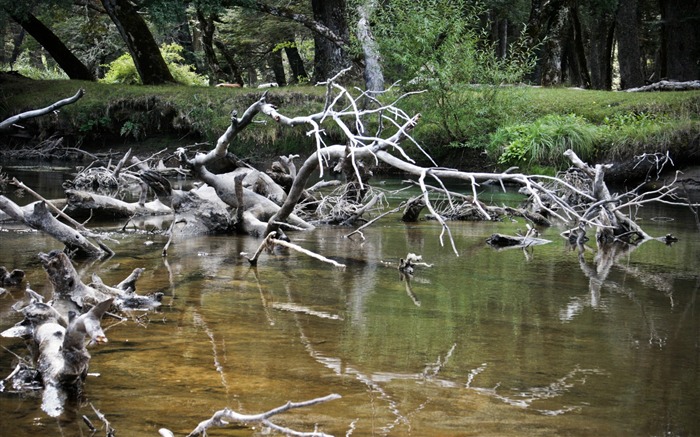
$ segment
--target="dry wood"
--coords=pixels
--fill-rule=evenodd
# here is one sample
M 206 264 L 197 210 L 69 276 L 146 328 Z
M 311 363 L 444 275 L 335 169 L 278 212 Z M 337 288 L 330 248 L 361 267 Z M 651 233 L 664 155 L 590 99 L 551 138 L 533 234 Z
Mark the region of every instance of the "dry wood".
M 345 265 L 310 251 L 292 243 L 280 239 L 274 238 L 278 233 L 277 231 L 270 232 L 259 246 L 254 255 L 248 259 L 251 265 L 257 265 L 257 261 L 261 253 L 265 250 L 269 250 L 276 245 L 284 246 L 319 260 L 333 265 L 339 268 L 345 268 Z
M 339 394 L 331 394 L 326 396 L 300 402 L 288 402 L 281 406 L 259 414 L 242 414 L 228 408 L 215 412 L 210 419 L 200 422 L 196 428 L 187 437 L 193 437 L 199 435 L 206 435 L 206 430 L 213 427 L 221 427 L 229 425 L 229 421 L 248 424 L 259 423 L 269 428 L 274 431 L 287 435 L 307 437 L 332 437 L 322 432 L 318 431 L 307 432 L 297 431 L 290 428 L 280 426 L 270 421 L 271 417 L 285 412 L 294 409 L 306 407 L 341 398 Z M 162 436 L 169 436 L 174 435 L 168 429 L 162 429 L 159 431 Z
M 75 102 L 81 98 L 84 94 L 84 89 L 80 89 L 71 97 L 60 100 L 44 108 L 24 112 L 8 118 L 0 123 L 0 132 L 3 131 L 8 130 L 22 121 L 27 119 L 36 117 L 51 113 L 58 110 L 61 107 Z

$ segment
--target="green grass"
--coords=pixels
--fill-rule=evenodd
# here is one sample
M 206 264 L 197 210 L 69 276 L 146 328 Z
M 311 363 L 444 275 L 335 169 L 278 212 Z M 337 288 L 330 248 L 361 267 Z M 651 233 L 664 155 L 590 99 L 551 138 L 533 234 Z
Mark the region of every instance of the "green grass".
M 527 96 L 521 111 L 521 117 L 526 120 L 533 120 L 544 115 L 552 113 L 561 114 L 575 114 L 583 117 L 593 123 L 602 123 L 606 117 L 610 118 L 618 114 L 641 113 L 650 113 L 662 115 L 674 115 L 679 117 L 700 119 L 700 91 L 673 92 L 637 93 L 585 90 L 566 88 L 528 88 L 526 92 Z
M 207 87 L 121 85 L 113 85 L 90 82 L 62 80 L 42 81 L 6 80 L 0 89 L 0 120 L 26 110 L 44 107 L 73 94 L 82 87 L 86 94 L 75 104 L 63 107 L 57 115 L 41 117 L 23 122 L 30 130 L 48 132 L 54 130 L 84 144 L 105 144 L 139 140 L 164 135 L 192 142 L 203 141 L 214 142 L 229 127 L 231 110 L 237 110 L 239 115 L 262 96 L 262 91 L 248 88 L 239 89 Z M 262 146 L 269 151 L 270 142 L 309 142 L 303 129 L 282 127 L 260 115 L 256 119 L 266 123 L 256 123 L 243 131 L 237 141 L 242 147 L 233 152 L 240 155 L 257 153 Z M 291 116 L 322 110 L 324 89 L 313 87 L 287 87 L 269 91 L 267 100 Z
M 498 128 L 491 136 L 491 142 L 488 147 L 491 157 L 504 165 L 516 164 L 526 167 L 533 165 L 551 165 L 560 168 L 568 164 L 560 159 L 561 153 L 567 148 L 571 148 L 584 159 L 594 162 L 630 159 L 643 153 L 664 152 L 670 151 L 674 156 L 687 156 L 697 148 L 700 135 L 700 92 L 627 93 L 557 88 L 528 88 L 515 116 Z
M 448 141 L 440 118 L 425 95 L 410 97 L 399 104 L 410 113 L 419 111 L 424 115 L 414 135 L 433 156 L 455 156 L 458 151 L 470 149 L 477 153 L 489 148 L 492 152 L 490 159 L 495 163 L 513 142 L 527 149 L 525 160 L 530 165 L 557 165 L 561 149 L 571 147 L 594 160 L 626 159 L 644 152 L 668 151 L 683 155 L 685 148 L 696 147 L 700 130 L 700 91 L 651 93 L 608 92 L 557 88 L 514 87 L 503 91 L 513 96 L 502 96 L 500 111 L 480 114 L 477 107 L 468 120 L 459 119 L 466 132 L 465 141 Z M 187 142 L 205 141 L 214 142 L 230 124 L 230 112 L 235 109 L 240 114 L 263 94 L 260 90 L 204 87 L 116 85 L 66 80 L 31 81 L 15 79 L 3 74 L 0 78 L 0 119 L 26 110 L 40 108 L 74 94 L 80 87 L 85 89 L 86 95 L 76 104 L 64 107 L 59 114 L 37 118 L 24 123 L 30 131 L 48 133 L 56 131 L 70 140 L 98 146 L 145 140 L 160 136 L 167 136 Z M 279 126 L 264 117 L 257 117 L 260 121 L 242 132 L 232 151 L 242 157 L 280 154 L 313 149 L 303 125 L 293 129 Z M 322 110 L 325 87 L 296 86 L 270 89 L 268 99 L 289 116 L 310 114 Z M 468 166 L 469 162 L 452 162 L 451 165 Z M 418 158 L 416 151 L 406 144 L 407 149 Z M 506 158 L 500 159 L 504 166 L 511 163 Z

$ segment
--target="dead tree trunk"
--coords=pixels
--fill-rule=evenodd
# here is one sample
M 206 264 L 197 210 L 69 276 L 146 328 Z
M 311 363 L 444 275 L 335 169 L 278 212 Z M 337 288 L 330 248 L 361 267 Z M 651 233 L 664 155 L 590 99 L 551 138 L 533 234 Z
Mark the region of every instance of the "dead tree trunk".
M 13 219 L 23 223 L 33 229 L 39 230 L 48 234 L 65 245 L 66 249 L 79 257 L 96 258 L 102 257 L 105 253 L 101 248 L 91 242 L 83 235 L 79 232 L 56 219 L 49 211 L 45 202 L 39 201 L 22 208 L 4 196 L 0 196 L 0 209 Z
M 53 287 L 53 293 L 50 304 L 44 303 L 42 297 L 28 289 L 32 302 L 20 310 L 25 319 L 0 334 L 4 337 L 24 339 L 32 357 L 33 368 L 18 369 L 8 378 L 14 387 L 24 387 L 26 375 L 34 375 L 44 389 L 42 395 L 42 410 L 52 418 L 62 414 L 68 403 L 79 399 L 91 356 L 85 346 L 89 343 L 107 343 L 107 338 L 100 324 L 101 317 L 111 308 L 139 308 L 150 309 L 159 305 L 160 295 L 150 297 L 135 295 L 136 281 L 144 269 L 135 269 L 130 276 L 115 287 L 106 287 L 98 277 L 94 276 L 95 287 L 83 283 L 68 256 L 64 252 L 54 251 L 47 254 L 39 253 L 39 259 Z

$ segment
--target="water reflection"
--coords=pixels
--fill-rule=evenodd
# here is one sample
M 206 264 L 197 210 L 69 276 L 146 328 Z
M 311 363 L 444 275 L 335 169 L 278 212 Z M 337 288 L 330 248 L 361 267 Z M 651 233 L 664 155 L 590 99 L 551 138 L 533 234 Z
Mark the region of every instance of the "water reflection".
M 681 240 L 671 248 L 653 241 L 634 249 L 601 254 L 590 249 L 580 257 L 559 238 L 559 229 L 542 230 L 553 243 L 535 248 L 527 261 L 521 251 L 493 251 L 483 243 L 493 232 L 512 234 L 522 223 L 453 223 L 452 230 L 460 257 L 439 244 L 440 227 L 430 221 L 407 225 L 389 217 L 364 230 L 366 240 L 342 238 L 348 230 L 329 228 L 294 236 L 297 244 L 347 265 L 343 271 L 291 251 L 265 254 L 253 268 L 242 253 L 254 253 L 260 241 L 242 236 L 210 236 L 174 241 L 166 259 L 160 255 L 166 239 L 156 232 L 128 231 L 114 235 L 120 242 L 112 259 L 77 265 L 84 278 L 96 271 L 107 284 L 118 283 L 136 267 L 147 269 L 138 284 L 140 293 L 164 292 L 163 307 L 159 312 L 129 314 L 127 321 L 107 321 L 109 344 L 91 351 L 93 358 L 86 386 L 86 399 L 104 414 L 120 435 L 147 436 L 166 426 L 182 436 L 224 406 L 252 414 L 286 403 L 337 393 L 342 399 L 280 416 L 278 422 L 296 429 L 319 429 L 335 435 L 418 435 L 422 436 L 495 435 L 700 435 L 696 417 L 700 411 L 700 372 L 698 302 L 700 249 L 694 224 L 687 211 L 664 208 L 649 210 L 648 217 L 673 216 L 674 222 L 650 221 L 646 231 L 654 235 L 676 234 Z M 88 403 L 55 422 L 39 410 L 40 399 L 0 392 L 0 429 L 3 435 L 89 435 L 79 416 L 85 414 L 98 424 Z M 39 234 L 4 231 L 0 232 L 0 266 L 25 269 L 32 288 L 48 297 L 47 280 L 36 259 L 36 253 L 56 248 L 54 241 Z M 3 330 L 19 320 L 10 307 L 24 296 L 22 290 L 10 289 L 0 297 L 0 320 Z M 6 377 L 23 346 L 1 338 L 0 374 Z M 412 276 L 401 276 L 395 266 L 409 252 L 419 253 L 433 268 L 416 268 Z M 233 427 L 216 435 L 253 435 L 262 431 Z

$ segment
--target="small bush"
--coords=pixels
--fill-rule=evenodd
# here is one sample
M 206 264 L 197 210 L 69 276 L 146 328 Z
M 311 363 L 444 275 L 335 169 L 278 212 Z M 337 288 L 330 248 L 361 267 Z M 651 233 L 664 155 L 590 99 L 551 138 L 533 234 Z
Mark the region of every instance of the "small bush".
M 502 164 L 522 165 L 536 162 L 542 165 L 548 165 L 557 166 L 566 163 L 562 153 L 567 149 L 571 149 L 580 157 L 585 160 L 593 156 L 596 144 L 600 137 L 599 129 L 584 118 L 573 114 L 563 115 L 552 114 L 540 118 L 531 123 L 511 125 L 499 128 L 491 137 L 490 151 L 498 157 L 498 162 Z
M 32 64 L 29 51 L 25 50 L 20 55 L 15 63 L 11 67 L 6 64 L 0 66 L 0 70 L 7 71 L 15 71 L 23 76 L 36 80 L 68 80 L 69 78 L 67 74 L 52 60 L 48 59 L 45 55 L 41 54 L 41 66 Z
M 206 77 L 199 75 L 193 71 L 193 67 L 189 65 L 183 64 L 184 59 L 180 54 L 183 50 L 182 46 L 175 44 L 166 44 L 160 47 L 161 54 L 168 67 L 169 70 L 176 82 L 184 85 L 197 86 L 204 86 L 208 85 L 208 81 Z M 99 82 L 111 84 L 141 84 L 141 80 L 138 74 L 132 58 L 129 53 L 125 53 L 107 65 L 108 70 L 104 77 Z

